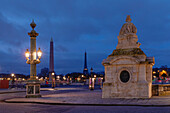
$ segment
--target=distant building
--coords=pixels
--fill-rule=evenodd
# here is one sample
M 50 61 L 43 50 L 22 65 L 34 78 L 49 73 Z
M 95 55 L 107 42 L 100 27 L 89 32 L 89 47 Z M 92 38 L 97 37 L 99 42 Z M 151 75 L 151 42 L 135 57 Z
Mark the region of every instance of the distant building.
M 71 73 L 67 73 L 65 76 L 67 79 L 73 82 L 85 82 L 87 78 L 86 77 L 83 73 L 77 72 L 73 72 Z M 102 78 L 102 80 L 104 80 L 104 76 L 105 76 L 104 72 L 92 72 L 93 75 L 92 76 L 95 78 Z M 90 76 L 91 76 L 92 75 L 90 75 Z
M 161 68 L 153 68 L 153 78 L 166 78 L 164 77 L 169 78 L 170 74 L 170 68 L 167 67 L 167 65 L 163 66 L 159 67 Z
M 71 72 L 73 73 L 69 73 L 64 76 L 70 80 L 68 81 L 76 82 L 80 82 L 78 81 L 79 79 L 80 78 L 84 78 L 85 76 L 81 74 L 83 73 L 75 72 Z
M 15 80 L 24 81 L 28 79 L 30 77 L 22 74 L 14 74 L 14 78 Z M 1 74 L 0 75 L 0 80 L 12 80 L 12 78 L 11 74 L 7 74 L 3 73 Z
M 45 67 L 46 68 L 42 68 L 40 73 L 38 75 L 39 78 L 43 77 L 45 80 L 45 78 L 49 78 L 49 69 Z

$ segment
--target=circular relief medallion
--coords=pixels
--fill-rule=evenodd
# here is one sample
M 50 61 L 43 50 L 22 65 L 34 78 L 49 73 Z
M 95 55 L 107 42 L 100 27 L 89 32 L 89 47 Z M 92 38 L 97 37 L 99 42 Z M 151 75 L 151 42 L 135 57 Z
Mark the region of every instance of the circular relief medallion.
M 130 75 L 128 71 L 125 70 L 120 73 L 120 78 L 121 82 L 125 83 L 129 81 L 130 77 Z

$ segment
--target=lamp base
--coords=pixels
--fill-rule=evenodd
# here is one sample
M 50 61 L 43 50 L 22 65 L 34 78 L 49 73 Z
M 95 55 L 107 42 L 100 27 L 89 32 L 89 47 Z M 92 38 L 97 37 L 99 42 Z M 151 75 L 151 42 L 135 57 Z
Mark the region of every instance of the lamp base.
M 40 95 L 26 95 L 25 98 L 40 98 L 42 96 Z
M 39 80 L 29 80 L 27 81 L 26 90 L 26 98 L 37 98 L 41 97 L 40 92 L 40 84 Z

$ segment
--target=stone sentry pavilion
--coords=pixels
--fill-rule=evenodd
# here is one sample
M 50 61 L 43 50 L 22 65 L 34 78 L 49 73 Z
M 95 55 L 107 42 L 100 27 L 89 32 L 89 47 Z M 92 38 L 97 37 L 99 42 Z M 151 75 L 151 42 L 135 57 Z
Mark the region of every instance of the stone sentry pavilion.
M 113 50 L 112 54 L 107 57 L 107 59 L 104 59 L 102 63 L 104 65 L 105 69 L 105 81 L 103 85 L 102 94 L 102 98 L 150 98 L 152 95 L 152 67 L 154 64 L 154 57 L 147 57 L 143 51 L 139 48 L 141 44 L 138 42 L 138 38 L 136 34 L 137 33 L 137 29 L 133 23 L 131 23 L 131 19 L 129 14 L 126 19 L 126 22 L 122 27 L 119 34 L 118 39 L 118 44 L 115 50 Z

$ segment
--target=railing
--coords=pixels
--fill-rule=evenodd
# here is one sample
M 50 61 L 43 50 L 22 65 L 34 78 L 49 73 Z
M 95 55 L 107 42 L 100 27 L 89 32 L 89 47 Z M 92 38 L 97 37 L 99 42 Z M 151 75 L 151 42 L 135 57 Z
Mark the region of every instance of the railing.
M 153 84 L 152 87 L 152 96 L 159 96 L 170 95 L 170 84 Z
M 170 84 L 170 80 L 154 80 L 153 79 L 152 84 Z

